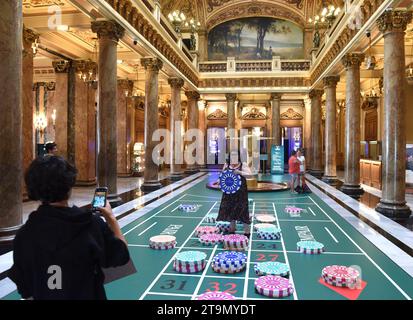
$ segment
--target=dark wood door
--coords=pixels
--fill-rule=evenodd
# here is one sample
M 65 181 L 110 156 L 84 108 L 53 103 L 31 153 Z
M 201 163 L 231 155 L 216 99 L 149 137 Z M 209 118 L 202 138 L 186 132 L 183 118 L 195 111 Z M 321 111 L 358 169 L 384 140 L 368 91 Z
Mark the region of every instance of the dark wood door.
M 366 112 L 365 121 L 365 140 L 368 141 L 377 141 L 378 118 L 377 110 L 378 109 L 373 109 L 375 110 L 370 110 Z

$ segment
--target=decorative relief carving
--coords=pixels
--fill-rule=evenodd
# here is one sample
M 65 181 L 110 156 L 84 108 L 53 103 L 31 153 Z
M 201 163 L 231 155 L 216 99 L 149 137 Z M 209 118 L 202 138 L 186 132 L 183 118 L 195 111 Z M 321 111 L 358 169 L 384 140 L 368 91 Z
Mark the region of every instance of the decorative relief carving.
M 163 66 L 163 62 L 160 59 L 156 58 L 142 58 L 141 61 L 142 66 L 146 69 L 144 70 L 151 70 L 149 71 L 159 72 L 159 70 L 161 70 Z
M 348 53 L 343 57 L 342 62 L 345 68 L 350 68 L 354 66 L 356 67 L 360 67 L 365 58 L 365 54 L 361 53 Z
M 69 71 L 70 65 L 70 61 L 64 60 L 61 60 L 57 61 L 53 61 L 52 64 L 54 69 L 56 73 L 66 73 Z
M 213 27 L 226 21 L 232 20 L 236 18 L 250 17 L 252 16 L 256 17 L 258 16 L 279 18 L 289 20 L 294 22 L 301 26 L 305 26 L 305 21 L 304 17 L 290 10 L 285 9 L 276 5 L 277 4 L 260 3 L 260 5 L 253 5 L 250 3 L 246 3 L 242 4 L 238 4 L 230 7 L 226 10 L 218 13 L 210 18 L 207 23 L 207 29 L 212 29 Z
M 184 85 L 184 80 L 180 78 L 169 78 L 168 80 L 168 84 L 173 88 L 181 89 Z
M 393 10 L 389 10 L 382 14 L 377 21 L 377 24 L 380 31 L 384 33 L 389 32 L 404 32 L 412 19 L 412 12 L 408 11 Z
M 187 96 L 188 100 L 194 100 L 196 101 L 200 99 L 200 94 L 196 91 L 186 91 L 185 94 Z
M 294 110 L 293 108 L 289 108 L 286 112 L 282 113 L 280 117 L 281 120 L 303 120 L 303 116 L 299 113 L 295 111 Z
M 23 0 L 23 7 L 28 8 L 35 8 L 52 6 L 53 5 L 64 6 L 66 5 L 65 1 L 61 0 Z
M 243 120 L 266 120 L 267 118 L 267 116 L 258 109 L 259 108 L 253 107 L 250 111 L 244 114 L 241 118 Z
M 218 109 L 216 110 L 207 116 L 207 119 L 210 120 L 227 120 L 228 118 L 228 117 L 227 113 L 224 112 L 220 109 Z
M 290 86 L 299 87 L 307 87 L 311 86 L 310 80 L 306 78 L 294 77 L 290 78 L 286 78 L 251 78 L 250 79 L 240 78 L 236 79 L 220 78 L 204 79 L 200 81 L 199 86 L 203 88 L 230 87 L 286 87 Z
M 231 1 L 232 0 L 207 0 L 207 8 L 208 12 L 212 12 L 213 11 L 215 7 L 219 7 Z
M 323 83 L 325 87 L 336 87 L 338 82 L 340 81 L 340 77 L 338 76 L 328 76 L 323 79 Z
M 91 24 L 92 30 L 93 32 L 97 33 L 99 39 L 103 37 L 107 37 L 113 40 L 118 41 L 124 36 L 125 31 L 122 26 L 120 26 L 117 22 L 110 20 L 106 21 L 92 21 L 92 26 Z

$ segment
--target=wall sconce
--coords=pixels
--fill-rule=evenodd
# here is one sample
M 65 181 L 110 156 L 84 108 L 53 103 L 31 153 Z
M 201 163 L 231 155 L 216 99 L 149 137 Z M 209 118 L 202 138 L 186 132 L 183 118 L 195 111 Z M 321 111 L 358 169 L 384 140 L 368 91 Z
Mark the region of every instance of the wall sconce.
M 47 120 L 44 114 L 38 114 L 35 119 L 35 129 L 39 131 L 41 137 L 42 137 L 47 126 Z
M 57 116 L 56 111 L 56 109 L 53 109 L 53 112 L 51 116 L 52 120 L 53 127 L 55 130 L 56 120 L 56 114 Z

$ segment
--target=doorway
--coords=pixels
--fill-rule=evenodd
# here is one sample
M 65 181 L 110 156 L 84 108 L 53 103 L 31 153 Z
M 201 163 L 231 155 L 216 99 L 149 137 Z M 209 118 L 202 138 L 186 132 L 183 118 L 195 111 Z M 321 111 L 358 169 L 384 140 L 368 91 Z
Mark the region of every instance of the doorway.
M 288 164 L 288 160 L 293 150 L 297 151 L 298 149 L 302 147 L 303 143 L 303 132 L 302 127 L 284 127 L 282 131 L 283 139 L 282 139 L 284 147 L 284 160 L 285 164 Z

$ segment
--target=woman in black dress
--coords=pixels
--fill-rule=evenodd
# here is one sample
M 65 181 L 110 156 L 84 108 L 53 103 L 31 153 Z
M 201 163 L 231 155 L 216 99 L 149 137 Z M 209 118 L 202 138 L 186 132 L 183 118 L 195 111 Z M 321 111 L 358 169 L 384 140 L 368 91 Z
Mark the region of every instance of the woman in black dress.
M 249 215 L 247 181 L 244 175 L 248 176 L 252 173 L 247 168 L 243 167 L 242 163 L 238 159 L 240 157 L 231 157 L 232 161 L 229 160 L 224 166 L 223 171 L 228 169 L 233 170 L 235 174 L 240 174 L 242 183 L 240 190 L 233 194 L 229 194 L 223 193 L 218 216 L 216 221 L 227 221 L 231 223 L 230 229 L 230 233 L 235 233 L 236 229 L 236 222 L 239 221 L 243 223 L 244 231 L 244 235 L 249 236 L 251 231 L 250 228 L 251 220 Z

